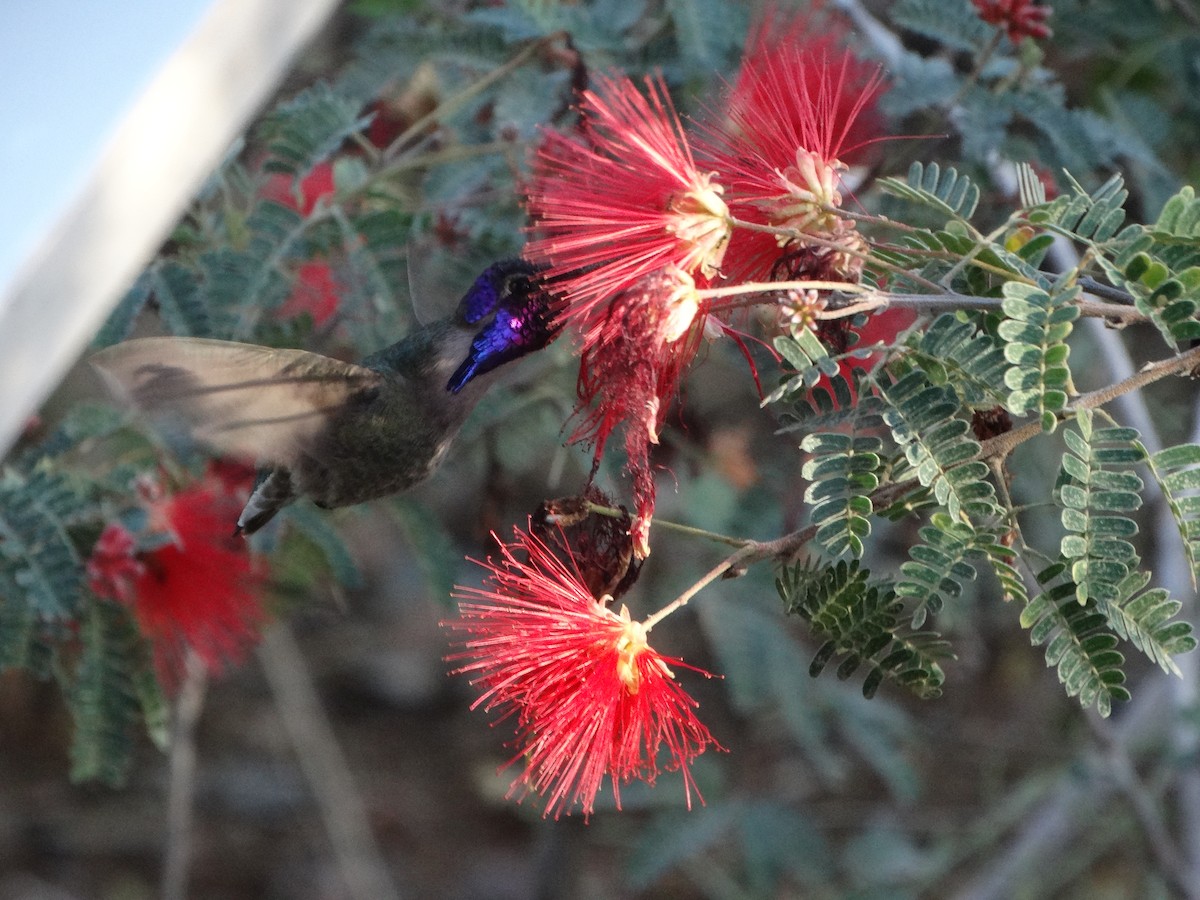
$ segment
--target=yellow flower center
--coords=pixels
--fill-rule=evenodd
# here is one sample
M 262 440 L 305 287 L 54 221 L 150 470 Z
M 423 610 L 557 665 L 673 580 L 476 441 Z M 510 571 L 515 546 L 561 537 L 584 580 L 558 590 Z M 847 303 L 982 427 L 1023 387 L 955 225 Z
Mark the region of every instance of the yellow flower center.
M 830 233 L 838 230 L 839 219 L 830 209 L 842 206 L 842 198 L 839 189 L 842 174 L 848 167 L 838 160 L 826 161 L 816 154 L 800 147 L 797 151 L 795 165 L 776 173 L 785 192 L 780 199 L 781 205 L 770 210 L 773 223 L 800 233 Z M 787 243 L 791 238 L 780 236 L 781 245 Z
M 688 271 L 699 270 L 704 277 L 713 277 L 719 270 L 732 230 L 727 206 L 721 196 L 724 188 L 712 180 L 715 173 L 697 174 L 695 185 L 690 189 L 671 198 L 668 210 L 671 215 L 667 230 L 690 248 L 684 264 Z
M 622 605 L 619 615 L 621 629 L 616 638 L 617 661 L 615 673 L 630 695 L 636 695 L 640 689 L 642 676 L 637 664 L 638 655 L 649 648 L 644 626 L 641 622 L 633 621 L 626 606 Z M 656 656 L 653 661 L 662 674 L 669 678 L 674 678 L 674 673 Z M 610 601 L 611 597 L 607 597 L 601 602 Z
M 681 269 L 671 266 L 663 274 L 665 288 L 661 303 L 667 313 L 660 326 L 660 333 L 664 343 L 674 343 L 687 332 L 699 310 L 700 300 L 693 278 Z

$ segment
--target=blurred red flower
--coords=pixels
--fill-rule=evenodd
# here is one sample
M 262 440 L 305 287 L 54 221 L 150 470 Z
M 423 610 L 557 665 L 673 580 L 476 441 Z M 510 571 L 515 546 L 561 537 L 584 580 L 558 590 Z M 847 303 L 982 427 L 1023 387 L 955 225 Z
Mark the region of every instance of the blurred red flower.
M 186 651 L 191 648 L 213 673 L 220 671 L 227 662 L 238 662 L 256 641 L 265 616 L 258 596 L 266 571 L 249 556 L 245 544 L 232 536 L 232 522 L 236 521 L 249 482 L 242 480 L 235 491 L 226 476 L 216 472 L 204 480 L 169 496 L 155 490 L 145 492 L 144 501 L 149 520 L 148 533 L 137 537 L 118 522 L 105 527 L 86 566 L 89 583 L 94 593 L 130 605 L 142 634 L 152 643 L 159 677 L 168 688 L 176 686 L 182 676 Z
M 579 806 L 586 818 L 594 811 L 594 800 L 606 775 L 610 778 L 616 805 L 620 808 L 620 785 L 636 779 L 653 783 L 660 771 L 659 754 L 664 746 L 670 758 L 663 768 L 682 771 L 689 809 L 693 790 L 701 798 L 687 766 L 715 740 L 694 714 L 697 704 L 676 682 L 671 666 L 706 672 L 660 654 L 647 644 L 647 630 L 622 607 L 618 613 L 609 608 L 612 597 L 593 598 L 572 559 L 564 562 L 535 536 L 515 528 L 515 542 L 501 546 L 501 558 L 481 564 L 489 571 L 483 587 L 458 587 L 459 617 L 444 624 L 463 637 L 450 661 L 463 663 L 454 673 L 470 674 L 481 695 L 471 708 L 499 709 L 517 721 L 516 754 L 507 765 L 522 761 L 526 768 L 511 786 L 509 796 L 537 793 L 546 799 L 545 814 L 557 817 Z
M 1026 36 L 1036 40 L 1050 37 L 1052 32 L 1046 22 L 1052 11 L 1049 6 L 1041 6 L 1029 0 L 971 0 L 982 21 L 1004 28 L 1013 44 L 1019 43 Z
M 730 231 L 720 185 L 696 167 L 686 138 L 662 80 L 647 79 L 645 95 L 625 76 L 598 77 L 596 91 L 585 91 L 581 105 L 582 135 L 571 137 L 552 131 L 545 132 L 533 160 L 533 173 L 527 199 L 534 236 L 524 251 L 530 260 L 546 265 L 548 279 L 567 299 L 566 317 L 590 340 L 607 315 L 607 300 L 671 266 L 693 277 L 708 279 L 718 272 Z
M 285 301 L 275 312 L 276 317 L 283 319 L 294 318 L 305 313 L 311 315 L 315 327 L 321 327 L 331 319 L 339 307 L 341 296 L 332 268 L 326 261 L 313 260 L 303 264 L 295 271 L 292 292 Z
M 275 173 L 268 177 L 260 192 L 261 197 L 292 209 L 306 216 L 311 215 L 318 201 L 323 197 L 332 195 L 335 191 L 335 187 L 332 162 L 327 160 L 314 166 L 307 175 L 297 181 L 294 176 L 284 173 Z

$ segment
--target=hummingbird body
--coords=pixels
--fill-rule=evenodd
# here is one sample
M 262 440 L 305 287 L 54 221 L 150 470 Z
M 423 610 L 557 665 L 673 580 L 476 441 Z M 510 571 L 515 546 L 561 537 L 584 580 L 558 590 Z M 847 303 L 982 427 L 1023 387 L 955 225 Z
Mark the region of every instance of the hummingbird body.
M 165 413 L 182 420 L 196 438 L 226 452 L 267 463 L 236 527 L 248 535 L 262 527 L 280 508 L 304 495 L 326 509 L 350 505 L 408 489 L 432 475 L 444 458 L 455 435 L 498 374 L 497 366 L 545 346 L 555 335 L 550 301 L 531 265 L 517 259 L 489 266 L 463 298 L 453 316 L 419 327 L 397 343 L 353 365 L 301 350 L 281 350 L 231 342 L 184 338 L 152 338 L 129 341 L 99 352 L 91 360 L 115 391 L 149 413 Z

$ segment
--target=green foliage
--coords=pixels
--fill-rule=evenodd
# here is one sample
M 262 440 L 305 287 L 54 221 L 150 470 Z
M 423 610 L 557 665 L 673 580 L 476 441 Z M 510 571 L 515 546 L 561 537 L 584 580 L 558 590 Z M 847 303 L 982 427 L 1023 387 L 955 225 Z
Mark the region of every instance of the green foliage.
M 947 599 L 956 599 L 962 595 L 963 582 L 972 581 L 976 576 L 975 568 L 967 559 L 981 555 L 976 545 L 981 536 L 973 528 L 942 513 L 932 516 L 931 524 L 920 529 L 919 534 L 921 541 L 909 547 L 910 560 L 900 566 L 901 577 L 895 588 L 898 597 L 909 599 L 915 604 L 911 618 L 912 627 L 921 628 L 928 614 L 936 615 L 941 611 Z
M 1058 499 L 1062 509 L 1062 523 L 1067 532 L 1061 543 L 1062 557 L 1072 561 L 1070 571 L 1081 605 L 1093 598 L 1103 602 L 1114 601 L 1118 585 L 1139 562 L 1130 539 L 1137 533 L 1137 525 L 1130 516 L 1141 506 L 1142 481 L 1138 474 L 1122 470 L 1141 461 L 1144 455 L 1134 429 L 1113 427 L 1094 429 L 1092 411 L 1082 410 L 1077 415 L 1077 430 L 1069 429 L 1063 433 L 1067 449 L 1061 464 L 1066 478 L 1059 488 Z
M 802 476 L 811 482 L 805 494 L 805 501 L 811 505 L 811 519 L 817 530 L 815 539 L 828 554 L 836 557 L 848 552 L 856 558 L 863 556 L 864 541 L 870 534 L 870 515 L 874 512 L 870 495 L 878 487 L 882 442 L 876 437 L 823 432 L 810 434 L 801 442 L 801 450 L 811 455 L 802 469 Z
M 315 166 L 329 158 L 348 137 L 358 132 L 370 121 L 359 114 L 363 104 L 358 98 L 341 96 L 326 83 L 320 82 L 272 110 L 259 125 L 258 139 L 266 145 L 270 155 L 265 165 L 266 170 L 304 177 Z
M 289 257 L 303 258 L 305 249 L 301 244 L 307 226 L 298 212 L 270 201 L 257 204 L 244 222 L 247 238 L 243 247 L 222 246 L 205 253 L 200 257 L 201 289 L 205 308 L 221 313 L 215 324 L 216 336 L 243 340 L 252 337 L 261 314 L 280 306 L 289 293 L 290 282 L 280 266 Z
M 1044 205 L 1027 211 L 1028 220 L 1034 225 L 1051 230 L 1078 241 L 1099 244 L 1109 240 L 1117 233 L 1125 219 L 1124 205 L 1128 195 L 1122 176 L 1116 173 L 1090 194 L 1070 176 L 1070 190 Z
M 228 301 L 215 308 L 209 306 L 213 299 L 212 293 L 201 293 L 201 276 L 194 270 L 171 260 L 161 260 L 153 262 L 143 277 L 149 280 L 150 295 L 160 316 L 172 334 L 200 337 L 215 337 L 222 329 L 213 322 L 220 319 L 222 307 L 228 306 Z M 128 297 L 117 309 L 122 309 L 128 301 Z M 138 292 L 139 288 L 136 283 L 134 290 Z
M 1131 225 L 1111 242 L 1111 254 L 1099 259 L 1106 273 L 1113 283 L 1129 291 L 1137 308 L 1153 322 L 1170 345 L 1177 346 L 1200 338 L 1200 245 L 1195 236 L 1195 222 L 1200 204 L 1195 200 L 1192 188 L 1186 187 L 1167 200 L 1157 222 L 1153 226 Z
M 1111 713 L 1113 701 L 1128 700 L 1130 695 L 1124 686 L 1123 655 L 1115 649 L 1120 641 L 1110 628 L 1107 617 L 1097 610 L 1094 600 L 1081 605 L 1077 600 L 1075 584 L 1067 580 L 1044 589 L 1021 612 L 1021 625 L 1029 630 L 1031 643 L 1035 646 L 1046 645 L 1046 665 L 1057 667 L 1059 679 L 1069 696 L 1077 697 L 1084 708 L 1094 704 L 1100 715 L 1106 717 Z M 1059 563 L 1039 575 L 1039 583 L 1045 585 L 1058 579 L 1065 571 L 1065 565 Z
M 1111 628 L 1123 639 L 1127 640 L 1167 672 L 1178 676 L 1182 674 L 1171 657 L 1195 649 L 1196 639 L 1192 636 L 1193 628 L 1189 622 L 1171 621 L 1183 606 L 1180 602 L 1171 598 L 1166 590 L 1159 588 L 1144 590 L 1150 579 L 1150 574 L 1133 571 L 1116 588 L 1111 599 L 1100 599 L 1096 605 L 1105 616 Z
M 913 162 L 905 180 L 888 177 L 880 178 L 877 183 L 881 189 L 910 202 L 923 205 L 951 219 L 956 219 L 964 223 L 971 219 L 978 204 L 980 193 L 979 188 L 967 177 L 951 167 L 943 170 L 937 163 L 925 165 L 920 162 Z
M 1055 431 L 1058 415 L 1066 405 L 1072 387 L 1070 371 L 1067 362 L 1069 351 L 1066 341 L 1080 312 L 1074 301 L 1079 293 L 1078 288 L 1069 288 L 1052 294 L 1023 284 L 1008 281 L 1004 286 L 1003 310 L 1006 318 L 998 327 L 998 333 L 1006 342 L 1004 354 L 1011 367 L 1005 375 L 1005 385 L 1009 388 L 1008 407 L 1015 416 L 1033 412 L 1039 417 L 1043 431 Z
M 1197 575 L 1200 570 L 1200 445 L 1185 444 L 1163 450 L 1147 459 L 1151 473 L 1162 490 L 1183 542 L 1183 548 L 1190 565 L 1193 587 L 1197 582 Z
M 8 603 L 27 602 L 31 616 L 47 621 L 71 621 L 79 612 L 83 590 L 82 566 L 69 533 L 69 520 L 80 511 L 83 502 L 65 478 L 43 467 L 26 476 L 7 468 L 0 479 L 0 558 L 8 583 L 20 593 L 3 599 Z M 14 609 L 11 614 L 15 620 L 29 622 Z
M 817 677 L 834 657 L 842 657 L 837 669 L 838 678 L 849 678 L 864 662 L 870 667 L 862 688 L 864 696 L 871 698 L 884 678 L 891 678 L 925 699 L 940 695 L 944 675 L 938 661 L 953 656 L 938 633 L 912 630 L 904 626 L 904 605 L 889 586 L 869 581 L 869 573 L 856 560 L 831 566 L 799 565 L 781 570 L 775 583 L 788 613 L 798 615 L 809 622 L 815 634 L 825 639 L 808 668 L 811 675 Z
M 154 285 L 154 269 L 150 268 L 141 273 L 132 286 L 125 294 L 92 341 L 92 345 L 98 349 L 112 345 L 129 337 L 132 332 L 137 319 L 150 299 Z
M 1166 202 L 1157 220 L 1149 229 L 1150 233 L 1156 240 L 1166 243 L 1176 243 L 1192 246 L 1200 245 L 1200 199 L 1196 199 L 1194 187 L 1186 185 Z
M 917 369 L 889 385 L 879 385 L 880 393 L 887 404 L 883 417 L 920 483 L 932 489 L 937 500 L 955 520 L 963 516 L 986 517 L 993 515 L 996 509 L 994 488 L 987 479 L 987 465 L 978 459 L 980 445 L 970 434 L 970 424 L 956 416 L 960 406 L 956 393 L 947 387 L 931 384 L 923 371 Z
M 155 733 L 162 734 L 166 708 L 156 682 L 146 680 L 146 652 L 135 625 L 124 607 L 104 601 L 92 601 L 83 611 L 80 621 L 82 653 L 70 677 L 67 698 L 75 724 L 75 732 L 71 750 L 71 779 L 78 781 L 95 779 L 114 786 L 124 783 L 134 749 L 134 727 L 143 715 L 143 701 L 151 715 Z M 133 675 L 138 668 L 144 669 L 141 676 Z
M 898 0 L 890 11 L 890 18 L 895 24 L 957 50 L 975 51 L 981 48 L 994 31 L 967 4 L 947 3 L 936 0 Z
M 774 346 L 787 363 L 796 370 L 796 374 L 787 379 L 763 400 L 764 404 L 775 402 L 784 397 L 815 386 L 822 377 L 830 378 L 839 377 L 839 366 L 815 333 L 807 325 L 793 330 L 792 335 L 782 335 L 774 339 Z
M 974 320 L 952 314 L 942 314 L 919 337 L 918 345 L 909 352 L 906 358 L 920 366 L 933 384 L 949 384 L 967 408 L 987 408 L 1003 404 L 1008 396 L 1001 386 L 1008 366 L 1003 349 L 992 336 L 979 330 Z

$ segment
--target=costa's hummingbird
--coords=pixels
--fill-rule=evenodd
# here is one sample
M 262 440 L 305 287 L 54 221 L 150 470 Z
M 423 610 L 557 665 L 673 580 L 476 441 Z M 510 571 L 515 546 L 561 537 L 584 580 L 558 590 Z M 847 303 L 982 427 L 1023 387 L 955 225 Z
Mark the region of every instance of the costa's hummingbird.
M 126 341 L 96 353 L 90 361 L 118 397 L 151 415 L 167 415 L 180 421 L 194 437 L 220 451 L 263 463 L 257 484 L 237 522 L 236 533 L 250 534 L 261 528 L 283 507 L 304 495 L 323 508 L 346 506 L 404 490 L 431 476 L 443 459 L 455 434 L 496 377 L 498 366 L 546 346 L 557 333 L 552 300 L 533 265 L 520 259 L 494 263 L 478 277 L 451 316 L 420 327 L 401 340 L 354 365 L 306 351 L 196 338 L 148 338 Z

